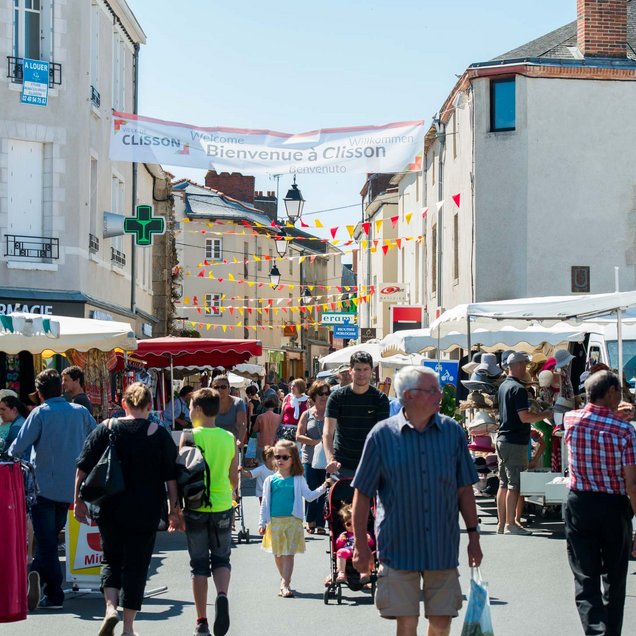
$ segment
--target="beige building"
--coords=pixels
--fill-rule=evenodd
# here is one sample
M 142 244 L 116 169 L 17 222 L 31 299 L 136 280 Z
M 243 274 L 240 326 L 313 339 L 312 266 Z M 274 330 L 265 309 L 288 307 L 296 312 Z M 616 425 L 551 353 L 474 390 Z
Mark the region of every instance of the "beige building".
M 177 307 L 177 325 L 196 330 L 204 337 L 244 339 L 259 339 L 263 345 L 263 356 L 260 360 L 277 379 L 310 376 L 315 373 L 318 358 L 328 353 L 331 345 L 329 330 L 319 325 L 324 304 L 336 297 L 341 275 L 341 251 L 295 228 L 285 227 L 287 251 L 284 257 L 279 256 L 274 239 L 275 229 L 271 225 L 276 209 L 268 215 L 250 203 L 234 199 L 227 193 L 231 180 L 235 190 L 241 188 L 243 197 L 254 197 L 253 178 L 235 174 L 227 175 L 223 192 L 182 179 L 174 183 L 177 257 L 181 274 L 182 295 Z M 281 277 L 277 286 L 271 284 L 270 273 L 275 264 Z M 215 186 L 223 175 L 216 175 Z
M 0 10 L 0 53 L 7 62 L 8 74 L 0 79 L 0 241 L 0 312 L 17 309 L 128 321 L 133 325 L 137 336 L 162 335 L 166 330 L 169 307 L 170 269 L 163 257 L 153 263 L 152 248 L 133 248 L 131 236 L 103 237 L 103 212 L 132 216 L 136 204 L 154 204 L 156 214 L 170 215 L 169 182 L 160 166 L 148 166 L 109 161 L 109 146 L 113 110 L 136 112 L 136 103 L 139 47 L 145 43 L 145 34 L 124 0 L 52 0 L 45 2 L 16 0 L 15 5 L 5 2 Z M 48 103 L 42 106 L 21 102 L 26 58 L 50 62 Z M 154 286 L 159 305 L 153 306 Z

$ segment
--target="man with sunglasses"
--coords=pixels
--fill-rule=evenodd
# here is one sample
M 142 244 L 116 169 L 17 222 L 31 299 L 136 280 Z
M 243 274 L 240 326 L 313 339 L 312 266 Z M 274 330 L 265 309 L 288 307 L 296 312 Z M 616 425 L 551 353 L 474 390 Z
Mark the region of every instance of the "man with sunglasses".
M 456 421 L 439 413 L 442 395 L 436 372 L 425 367 L 406 366 L 398 374 L 393 385 L 404 407 L 399 414 L 377 424 L 367 438 L 361 460 L 353 482 L 353 529 L 355 540 L 353 564 L 360 573 L 367 572 L 372 557 L 366 538 L 371 499 L 377 497 L 376 530 L 377 555 L 380 562 L 375 601 L 381 617 L 397 621 L 397 635 L 416 636 L 420 612 L 420 598 L 423 591 L 429 636 L 448 636 L 452 618 L 457 616 L 462 604 L 462 592 L 459 584 L 458 563 L 460 529 L 458 519 L 462 514 L 468 535 L 468 557 L 471 568 L 479 566 L 482 559 L 475 502 L 472 485 L 478 477 L 468 450 L 464 432 Z
M 323 435 L 323 445 L 328 463 L 326 469 L 327 473 L 334 473 L 341 477 L 353 477 L 359 462 L 367 435 L 376 423 L 389 417 L 389 402 L 387 396 L 371 385 L 374 364 L 372 356 L 368 352 L 358 351 L 351 356 L 350 369 L 352 383 L 332 392 L 327 403 Z

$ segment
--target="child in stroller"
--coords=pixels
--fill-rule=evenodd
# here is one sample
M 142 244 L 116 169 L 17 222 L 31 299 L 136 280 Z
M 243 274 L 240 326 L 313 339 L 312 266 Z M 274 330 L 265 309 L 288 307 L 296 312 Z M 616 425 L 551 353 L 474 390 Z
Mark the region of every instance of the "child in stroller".
M 337 553 L 337 570 L 336 583 L 345 583 L 347 580 L 346 569 L 347 561 L 353 557 L 354 539 L 352 528 L 352 505 L 347 503 L 342 506 L 338 513 L 341 518 L 345 529 L 338 537 L 336 541 Z M 360 584 L 368 584 L 371 579 L 370 572 L 365 572 L 360 574 Z M 372 550 L 375 544 L 373 539 L 369 533 L 367 533 L 367 543 Z
M 345 521 L 351 521 L 351 506 L 354 491 L 351 486 L 352 478 L 346 478 L 336 481 L 329 491 L 325 507 L 325 518 L 328 522 L 330 546 L 330 575 L 325 581 L 324 603 L 328 604 L 330 598 L 335 598 L 340 605 L 342 601 L 342 586 L 346 585 L 351 591 L 359 591 L 370 588 L 372 600 L 375 594 L 377 563 L 369 563 L 369 571 L 362 576 L 353 566 L 351 557 L 353 553 L 353 539 L 351 526 L 346 526 Z M 375 545 L 374 524 L 374 507 L 372 506 L 367 525 L 367 539 L 370 546 Z

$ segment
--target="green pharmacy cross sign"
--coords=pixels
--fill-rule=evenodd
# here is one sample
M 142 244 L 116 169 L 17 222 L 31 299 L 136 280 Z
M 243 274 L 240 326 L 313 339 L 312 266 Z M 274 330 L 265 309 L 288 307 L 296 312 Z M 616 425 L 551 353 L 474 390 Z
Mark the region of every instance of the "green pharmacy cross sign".
M 157 234 L 161 235 L 165 233 L 165 221 L 163 217 L 153 217 L 153 208 L 149 205 L 140 205 L 136 207 L 136 216 L 124 219 L 124 232 L 130 234 L 134 235 L 135 243 L 140 246 L 152 246 L 153 234 Z

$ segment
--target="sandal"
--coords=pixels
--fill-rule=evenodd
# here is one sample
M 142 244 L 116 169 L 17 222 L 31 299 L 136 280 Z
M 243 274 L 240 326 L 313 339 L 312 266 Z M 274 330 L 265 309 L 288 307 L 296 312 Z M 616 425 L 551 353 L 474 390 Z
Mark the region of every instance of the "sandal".
M 278 596 L 285 598 L 293 598 L 294 596 L 293 592 L 287 587 L 285 586 L 281 586 Z
M 336 583 L 345 583 L 347 579 L 346 576 L 346 574 L 342 572 L 339 572 L 336 577 Z
M 311 535 L 315 534 L 316 530 L 314 527 L 307 527 L 306 529 L 307 533 Z
M 326 531 L 325 528 L 321 527 L 317 527 L 319 528 L 315 528 L 315 533 L 319 535 L 326 535 Z

